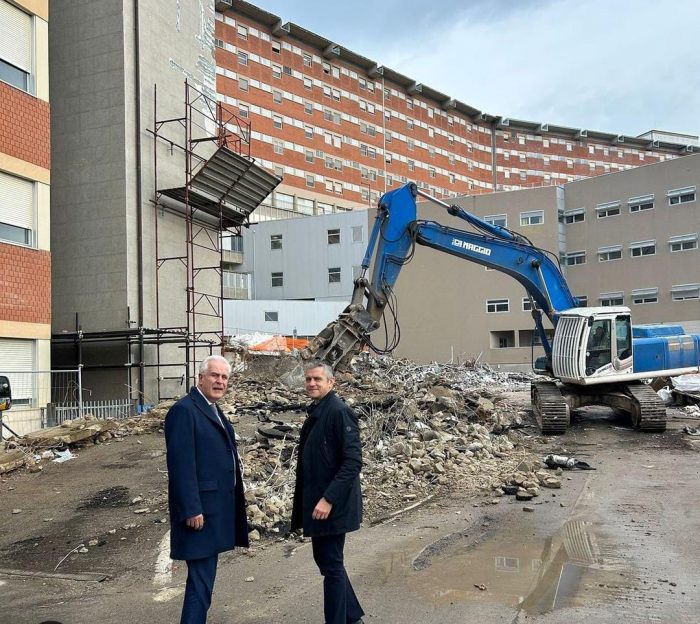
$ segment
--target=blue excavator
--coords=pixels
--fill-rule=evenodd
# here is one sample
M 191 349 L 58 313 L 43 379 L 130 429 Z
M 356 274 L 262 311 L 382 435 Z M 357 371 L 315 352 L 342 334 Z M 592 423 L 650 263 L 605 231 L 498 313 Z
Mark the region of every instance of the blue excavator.
M 460 207 L 442 202 L 409 183 L 382 196 L 362 266 L 362 276 L 356 280 L 351 302 L 336 320 L 323 329 L 302 352 L 302 358 L 320 360 L 341 368 L 366 345 L 374 347 L 369 334 L 380 327 L 387 308 L 393 311 L 393 289 L 402 267 L 412 256 L 415 244 L 424 245 L 507 274 L 523 285 L 530 298 L 533 318 L 545 354 L 534 363 L 534 371 L 549 378 L 533 381 L 531 387 L 532 407 L 543 434 L 564 434 L 569 424 L 571 411 L 586 405 L 604 405 L 629 413 L 634 427 L 647 432 L 663 432 L 666 427 L 666 407 L 654 390 L 642 380 L 700 372 L 700 335 L 687 335 L 679 325 L 631 325 L 631 310 L 624 306 L 582 307 L 571 293 L 555 256 L 533 244 L 520 233 L 485 221 Z M 417 218 L 417 200 L 419 196 L 443 206 L 449 214 L 470 224 L 474 231 L 466 231 Z M 543 326 L 543 314 L 555 328 L 552 340 Z M 395 349 L 395 341 L 383 351 Z M 365 277 L 372 265 L 371 280 Z

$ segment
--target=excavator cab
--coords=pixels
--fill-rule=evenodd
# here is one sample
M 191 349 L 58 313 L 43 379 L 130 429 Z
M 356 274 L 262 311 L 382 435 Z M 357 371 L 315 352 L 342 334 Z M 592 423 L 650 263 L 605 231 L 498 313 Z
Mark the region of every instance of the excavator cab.
M 578 308 L 565 311 L 561 316 L 555 332 L 553 348 L 553 360 L 554 376 L 566 382 L 581 385 L 592 383 L 613 382 L 614 378 L 632 373 L 632 332 L 629 309 L 619 305 L 620 307 Z

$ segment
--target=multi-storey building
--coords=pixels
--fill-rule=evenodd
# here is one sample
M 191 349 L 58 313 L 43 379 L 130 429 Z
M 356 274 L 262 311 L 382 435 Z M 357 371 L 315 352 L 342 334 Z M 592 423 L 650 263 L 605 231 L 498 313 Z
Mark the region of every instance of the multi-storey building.
M 515 119 L 487 113 L 429 87 L 293 23 L 283 23 L 280 18 L 252 4 L 236 0 L 216 1 L 216 96 L 230 110 L 251 122 L 252 153 L 285 180 L 269 201 L 277 219 L 285 209 L 305 214 L 322 214 L 345 207 L 373 205 L 380 194 L 411 179 L 435 196 L 452 196 L 553 185 L 666 160 L 691 152 L 698 147 L 698 137 L 653 130 L 636 137 Z
M 51 324 L 50 282 L 51 260 L 49 236 L 50 128 L 48 47 L 48 0 L 0 0 L 0 267 L 0 370 L 19 371 L 9 375 L 13 388 L 14 408 L 4 416 L 4 422 L 21 434 L 40 423 L 40 410 L 48 398 L 39 394 L 29 375 L 21 373 L 51 368 L 50 350 Z
M 82 366 L 86 398 L 151 402 L 185 392 L 196 373 L 196 363 L 220 345 L 222 330 L 221 271 L 221 231 L 240 224 L 254 207 L 261 188 L 263 199 L 278 181 L 255 165 L 242 144 L 230 140 L 221 126 L 215 99 L 214 2 L 156 0 L 115 2 L 107 0 L 53 0 L 50 42 L 52 63 L 53 127 L 52 247 L 54 256 L 53 285 L 53 359 L 62 366 Z M 246 184 L 245 196 L 239 193 L 239 184 Z
M 577 181 L 561 185 L 456 198 L 451 201 L 490 222 L 518 231 L 559 258 L 572 293 L 589 306 L 628 305 L 635 323 L 681 323 L 687 331 L 700 332 L 700 204 L 698 200 L 700 154 Z M 473 358 L 495 365 L 528 368 L 532 355 L 541 355 L 526 291 L 514 279 L 502 273 L 426 247 L 416 246 L 412 261 L 403 268 L 395 289 L 402 340 L 396 354 L 422 361 Z M 277 306 L 275 299 L 327 300 L 332 295 L 350 299 L 353 278 L 357 276 L 375 211 L 357 211 L 345 214 L 260 223 L 244 233 L 243 244 L 250 251 L 242 268 L 250 274 L 258 303 L 244 301 L 246 331 L 276 331 L 275 326 L 288 327 L 286 315 L 294 314 L 288 300 Z M 418 217 L 465 230 L 466 224 L 431 202 L 419 203 Z M 228 325 L 235 328 L 236 303 L 230 300 Z M 328 322 L 325 317 L 317 323 L 316 333 Z M 290 254 L 303 261 L 288 261 Z

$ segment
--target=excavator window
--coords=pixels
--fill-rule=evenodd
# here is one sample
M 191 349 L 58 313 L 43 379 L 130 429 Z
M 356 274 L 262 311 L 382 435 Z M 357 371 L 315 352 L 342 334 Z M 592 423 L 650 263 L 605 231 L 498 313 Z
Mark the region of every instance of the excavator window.
M 623 360 L 629 358 L 632 354 L 632 336 L 630 320 L 630 316 L 618 316 L 615 323 L 616 343 L 616 350 L 618 359 Z
M 602 319 L 600 320 L 595 320 L 591 323 L 587 345 L 586 362 L 586 370 L 587 374 L 591 374 L 601 367 L 611 362 L 611 342 L 610 338 L 611 326 L 611 319 Z

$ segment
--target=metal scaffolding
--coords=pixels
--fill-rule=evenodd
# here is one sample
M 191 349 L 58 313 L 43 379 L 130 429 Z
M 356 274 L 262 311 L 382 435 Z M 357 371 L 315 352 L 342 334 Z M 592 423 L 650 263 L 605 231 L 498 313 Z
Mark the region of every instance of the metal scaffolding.
M 223 277 L 221 265 L 224 236 L 240 235 L 241 227 L 249 225 L 249 216 L 282 180 L 262 168 L 250 156 L 251 124 L 236 115 L 185 80 L 184 115 L 180 118 L 158 119 L 157 88 L 154 84 L 154 107 L 153 134 L 155 271 L 156 327 L 163 332 L 173 332 L 184 337 L 184 379 L 191 383 L 195 380 L 194 365 L 203 355 L 197 352 L 205 345 L 209 352 L 223 347 Z M 162 327 L 163 305 L 161 294 L 163 271 L 171 263 L 181 264 L 185 270 L 184 325 Z M 177 150 L 184 154 L 184 185 L 166 188 L 159 187 L 158 142 L 164 142 L 172 151 Z M 159 238 L 159 213 L 166 211 L 181 214 L 184 222 L 184 251 L 174 255 L 163 252 L 163 245 Z M 161 375 L 162 341 L 156 343 L 159 399 L 170 398 L 162 396 L 161 382 L 170 379 L 181 379 L 183 374 Z M 206 286 L 214 281 L 219 285 L 214 291 Z M 173 137 L 179 131 L 183 138 Z

